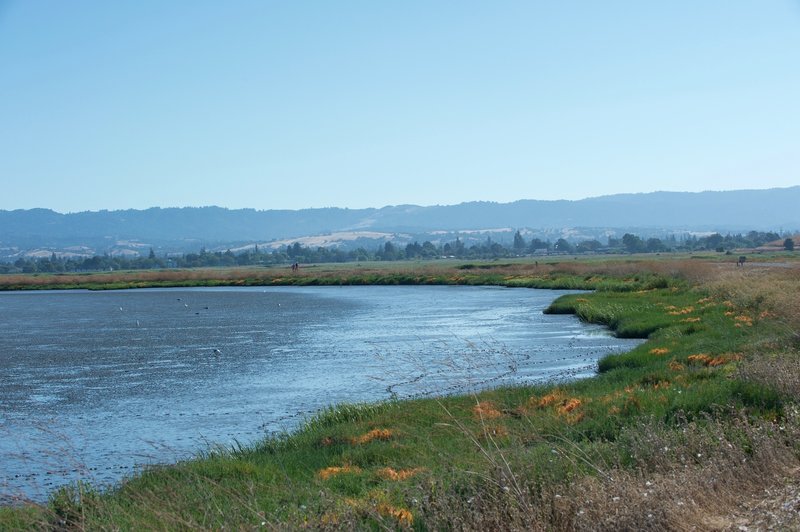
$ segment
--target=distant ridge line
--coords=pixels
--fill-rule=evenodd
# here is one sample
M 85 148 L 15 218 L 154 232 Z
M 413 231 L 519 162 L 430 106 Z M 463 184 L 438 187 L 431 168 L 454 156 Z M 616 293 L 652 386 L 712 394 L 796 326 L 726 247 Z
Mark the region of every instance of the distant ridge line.
M 664 230 L 735 232 L 752 230 L 785 231 L 800 229 L 800 186 L 782 188 L 695 192 L 657 192 L 601 196 L 579 200 L 519 200 L 508 203 L 480 201 L 434 206 L 400 205 L 360 209 L 331 207 L 290 210 L 229 209 L 213 206 L 90 211 L 62 214 L 48 209 L 0 210 L 0 248 L 11 250 L 81 246 L 102 250 L 119 241 L 141 242 L 164 249 L 227 245 L 234 247 L 248 244 L 353 231 L 418 235 L 442 231 L 449 232 L 509 228 L 553 231 L 568 228 L 636 228 Z

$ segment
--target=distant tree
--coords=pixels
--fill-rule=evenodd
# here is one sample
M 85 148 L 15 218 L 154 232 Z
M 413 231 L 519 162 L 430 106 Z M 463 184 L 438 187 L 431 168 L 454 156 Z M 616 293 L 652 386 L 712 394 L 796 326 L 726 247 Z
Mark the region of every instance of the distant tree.
M 453 244 L 453 248 L 455 256 L 459 258 L 464 256 L 465 252 L 465 246 L 461 240 L 457 237 L 454 243 Z
M 299 257 L 303 253 L 302 246 L 299 242 L 294 242 L 292 245 L 287 247 L 287 253 L 291 258 Z
M 381 256 L 382 260 L 396 260 L 397 256 L 397 248 L 392 242 L 388 241 L 384 243 L 383 250 Z
M 233 252 L 229 248 L 225 253 L 221 254 L 220 258 L 220 262 L 224 265 L 229 266 L 236 264 L 236 258 Z
M 433 243 L 429 241 L 425 241 L 422 246 L 422 255 L 426 258 L 433 258 L 439 255 L 439 251 Z
M 538 238 L 533 238 L 529 245 L 529 249 L 533 252 L 544 249 L 548 250 L 550 247 L 549 243 Z
M 360 247 L 353 251 L 353 254 L 356 261 L 365 261 L 369 260 L 369 252 L 365 249 L 362 247 Z
M 646 241 L 645 246 L 647 252 L 660 252 L 666 249 L 663 243 L 660 239 L 656 238 L 650 238 Z
M 494 242 L 488 246 L 488 251 L 491 257 L 495 258 L 500 257 L 507 256 L 508 252 L 507 248 L 502 245 L 498 243 Z
M 710 250 L 711 248 L 716 250 L 721 247 L 722 243 L 724 242 L 724 238 L 719 233 L 715 233 L 701 240 L 705 240 L 705 247 Z
M 514 236 L 513 247 L 514 251 L 518 253 L 523 252 L 526 246 L 526 242 L 518 230 L 517 230 Z
M 622 244 L 627 251 L 631 253 L 635 253 L 643 250 L 644 246 L 642 240 L 637 236 L 629 233 L 625 233 L 622 238 Z
M 592 252 L 596 251 L 602 247 L 602 245 L 599 241 L 595 240 L 585 240 L 581 242 L 576 246 L 576 251 L 581 252 Z
M 788 251 L 793 251 L 794 249 L 794 242 L 792 238 L 786 238 L 784 241 L 784 249 Z
M 156 258 L 156 256 L 152 247 L 151 247 L 149 251 L 148 259 L 150 259 L 152 260 Z
M 415 241 L 406 245 L 405 252 L 406 258 L 411 259 L 420 257 L 422 254 L 422 247 L 419 243 Z
M 555 252 L 567 253 L 571 253 L 573 249 L 569 242 L 563 238 L 559 238 L 556 242 L 553 247 Z

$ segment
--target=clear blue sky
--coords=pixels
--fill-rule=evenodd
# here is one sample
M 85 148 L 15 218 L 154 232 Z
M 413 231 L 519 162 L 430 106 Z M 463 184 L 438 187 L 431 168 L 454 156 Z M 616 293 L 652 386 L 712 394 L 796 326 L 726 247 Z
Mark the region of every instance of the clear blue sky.
M 470 200 L 573 199 L 623 192 L 722 190 L 800 185 L 800 1 L 759 0 L 591 1 L 243 1 L 166 1 L 0 0 L 0 209 L 43 207 L 60 211 L 212 205 L 234 208 L 376 207 L 395 204 L 452 204 Z

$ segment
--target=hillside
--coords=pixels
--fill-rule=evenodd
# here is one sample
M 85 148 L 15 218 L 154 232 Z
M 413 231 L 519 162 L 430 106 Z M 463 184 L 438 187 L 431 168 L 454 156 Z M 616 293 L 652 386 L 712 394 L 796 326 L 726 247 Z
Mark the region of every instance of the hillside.
M 257 242 L 261 243 L 341 232 L 363 231 L 371 234 L 367 239 L 391 239 L 393 234 L 402 233 L 413 235 L 506 228 L 528 228 L 541 231 L 561 230 L 566 228 L 639 229 L 725 232 L 732 231 L 793 229 L 800 227 L 800 190 L 799 186 L 779 189 L 692 193 L 674 192 L 611 195 L 575 201 L 520 200 L 512 203 L 471 202 L 448 206 L 403 205 L 364 209 L 330 208 L 287 210 L 228 209 L 217 207 L 155 208 L 136 210 L 85 212 L 64 214 L 45 209 L 0 211 L 0 256 L 10 256 L 30 250 L 57 250 L 76 253 L 137 252 L 150 246 L 166 251 L 196 250 L 202 246 L 231 247 Z

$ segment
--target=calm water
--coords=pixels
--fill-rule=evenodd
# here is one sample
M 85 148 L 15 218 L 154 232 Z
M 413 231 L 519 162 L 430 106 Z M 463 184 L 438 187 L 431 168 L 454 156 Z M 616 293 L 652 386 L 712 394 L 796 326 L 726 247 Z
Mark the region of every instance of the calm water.
M 179 460 L 216 444 L 246 443 L 269 433 L 290 430 L 310 414 L 330 404 L 447 393 L 495 385 L 591 375 L 597 359 L 607 353 L 630 349 L 636 341 L 614 339 L 601 327 L 583 324 L 571 316 L 544 316 L 541 311 L 563 291 L 470 287 L 398 287 L 218 288 L 137 290 L 104 292 L 46 292 L 0 293 L 0 492 L 6 501 L 16 494 L 39 500 L 55 487 L 82 477 L 100 485 L 116 481 L 144 464 Z

